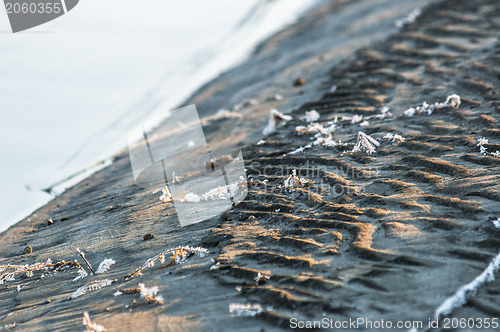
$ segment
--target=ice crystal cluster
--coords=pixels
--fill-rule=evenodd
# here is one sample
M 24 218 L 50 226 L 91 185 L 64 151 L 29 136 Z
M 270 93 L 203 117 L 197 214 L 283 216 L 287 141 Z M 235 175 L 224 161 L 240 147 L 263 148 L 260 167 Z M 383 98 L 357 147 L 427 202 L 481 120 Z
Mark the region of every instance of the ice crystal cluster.
M 295 150 L 292 151 L 288 153 L 283 155 L 284 156 L 290 155 L 294 155 L 302 152 L 307 149 L 312 147 L 312 144 L 307 144 L 307 145 L 300 147 Z
M 264 283 L 265 283 L 270 280 L 270 275 L 259 272 L 258 272 L 257 276 L 254 279 L 257 284 L 260 285 Z
M 89 291 L 96 290 L 109 286 L 123 279 L 127 280 L 130 278 L 142 275 L 143 270 L 149 267 L 153 267 L 158 260 L 164 266 L 167 254 L 172 254 L 172 259 L 166 266 L 183 263 L 188 258 L 190 254 L 196 254 L 204 258 L 209 252 L 207 249 L 200 247 L 180 246 L 180 247 L 169 249 L 149 259 L 141 266 L 135 270 L 135 271 L 120 278 L 114 279 L 110 279 L 96 280 L 77 289 L 70 297 L 70 299 L 75 299 L 85 294 Z M 109 270 L 111 265 L 115 264 L 115 261 L 111 259 L 105 259 L 100 265 L 95 274 L 103 273 Z M 115 295 L 121 295 L 118 291 Z
M 128 294 L 139 293 L 141 298 L 142 299 L 149 303 L 158 304 L 163 304 L 164 300 L 162 296 L 157 295 L 159 288 L 156 286 L 147 288 L 143 283 L 138 283 L 138 287 L 132 288 L 121 289 L 114 294 L 114 296 L 118 296 L 124 294 Z
M 470 297 L 474 296 L 479 288 L 486 283 L 494 281 L 494 275 L 500 268 L 500 252 L 493 259 L 483 272 L 471 282 L 463 286 L 456 291 L 454 295 L 446 299 L 435 311 L 435 318 L 449 315 L 456 308 L 464 305 Z M 500 230 L 500 219 L 492 220 L 495 227 Z
M 397 20 L 394 23 L 396 27 L 400 28 L 409 23 L 414 22 L 417 17 L 420 16 L 421 12 L 421 10 L 417 8 L 408 14 L 407 16 Z
M 357 142 L 351 152 L 355 153 L 356 152 L 366 152 L 366 153 L 371 155 L 371 154 L 376 152 L 376 147 L 380 146 L 380 143 L 376 140 L 363 132 L 358 132 L 357 138 Z
M 427 102 L 423 102 L 422 106 L 413 107 L 408 109 L 404 112 L 405 116 L 412 117 L 416 115 L 430 115 L 436 110 L 444 109 L 449 108 L 457 108 L 461 105 L 461 100 L 460 96 L 456 94 L 451 94 L 453 95 L 448 96 L 445 102 L 441 103 L 435 103 L 431 105 L 427 104 Z
M 263 307 L 259 304 L 249 304 L 231 303 L 229 306 L 229 311 L 232 315 L 239 316 L 255 316 L 263 312 Z
M 9 330 L 14 328 L 18 325 L 17 324 L 16 322 L 12 323 L 3 325 L 0 326 L 0 331 Z
M 72 294 L 69 299 L 75 299 L 85 294 L 89 291 L 98 290 L 105 287 L 109 286 L 115 281 L 113 280 L 106 279 L 102 280 L 98 280 L 85 285 L 79 288 L 74 292 Z
M 282 126 L 292 119 L 292 117 L 291 116 L 282 114 L 282 113 L 275 109 L 273 109 L 272 111 L 271 109 L 270 117 L 266 126 L 263 130 L 263 134 L 267 136 L 276 131 L 276 129 Z
M 294 169 L 291 174 L 284 182 L 284 186 L 286 189 L 293 190 L 306 186 L 313 183 L 313 181 L 305 178 L 299 177 L 296 174 L 296 170 Z
M 493 219 L 491 220 L 494 226 L 498 229 L 500 229 L 500 218 L 496 218 L 498 219 Z
M 308 122 L 315 122 L 319 120 L 320 116 L 320 114 L 315 110 L 309 110 L 311 111 L 307 111 L 304 116 L 303 115 L 300 119 L 305 121 Z
M 162 193 L 160 197 L 159 196 L 160 201 L 167 203 L 172 201 L 172 197 L 170 192 L 167 186 L 166 186 L 161 189 Z
M 53 264 L 50 258 L 46 262 L 40 263 L 29 264 L 21 265 L 10 265 L 0 266 L 0 284 L 3 284 L 9 281 L 15 281 L 15 277 L 19 275 L 24 275 L 29 278 L 33 277 L 35 274 L 35 272 L 40 272 L 40 278 L 46 277 L 54 273 L 67 270 L 72 268 L 76 268 L 79 274 L 74 280 L 77 280 L 81 278 L 86 276 L 87 274 L 81 265 L 77 261 L 71 262 L 63 261 Z
M 187 254 L 196 254 L 201 257 L 205 257 L 210 252 L 205 248 L 200 247 L 180 246 L 180 247 L 169 249 L 153 257 L 148 259 L 142 266 L 137 269 L 132 273 L 126 277 L 138 276 L 142 274 L 142 270 L 154 266 L 158 260 L 163 266 L 165 263 L 165 259 L 167 255 L 172 254 L 172 258 L 170 262 L 167 266 L 182 263 L 186 260 L 188 256 Z
M 363 115 L 354 115 L 353 117 L 352 115 L 350 122 L 351 120 L 351 124 L 355 124 L 361 122 L 363 119 Z
M 91 321 L 90 317 L 88 313 L 89 312 L 84 312 L 83 317 L 83 325 L 87 328 L 87 332 L 102 332 L 107 331 L 105 327 L 101 325 Z
M 393 143 L 399 143 L 405 141 L 405 138 L 402 136 L 398 134 L 396 134 L 388 133 L 382 138 Z
M 140 294 L 142 299 L 146 300 L 147 302 L 152 303 L 162 304 L 163 302 L 163 297 L 158 295 L 157 294 L 159 290 L 159 288 L 155 286 L 153 287 L 145 287 L 144 283 L 139 283 L 138 285 Z
M 78 268 L 77 274 L 78 272 L 78 276 L 73 279 L 72 281 L 75 282 L 88 276 L 88 275 L 87 271 L 82 268 L 80 268 L 79 270 Z
M 202 196 L 201 198 L 205 200 L 209 200 L 222 199 L 224 200 L 236 196 L 239 190 L 239 183 L 232 183 L 232 184 L 224 186 L 219 186 L 216 188 L 212 189 L 203 195 Z
M 96 269 L 96 274 L 101 274 L 107 272 L 110 268 L 110 267 L 116 263 L 117 262 L 113 259 L 104 259 L 100 264 L 97 270 Z
M 240 182 L 233 183 L 225 186 L 219 186 L 216 188 L 212 189 L 205 193 L 200 196 L 200 195 L 190 192 L 186 194 L 184 200 L 181 201 L 183 202 L 198 203 L 202 201 L 215 200 L 226 200 L 236 196 L 240 191 L 241 186 L 247 181 L 242 177 L 240 177 Z
M 334 147 L 340 144 L 334 140 L 332 135 L 334 130 L 335 130 L 336 126 L 334 122 L 329 122 L 325 125 L 318 123 L 311 123 L 307 126 L 296 126 L 296 132 L 301 133 L 315 134 L 314 137 L 315 139 L 312 144 L 315 145 L 324 145 L 330 147 Z
M 500 151 L 498 150 L 497 150 L 494 152 L 488 152 L 486 147 L 483 145 L 485 145 L 489 144 L 489 140 L 483 137 L 478 140 L 477 146 L 479 147 L 480 151 L 481 154 L 486 155 L 490 155 L 497 158 L 500 158 Z

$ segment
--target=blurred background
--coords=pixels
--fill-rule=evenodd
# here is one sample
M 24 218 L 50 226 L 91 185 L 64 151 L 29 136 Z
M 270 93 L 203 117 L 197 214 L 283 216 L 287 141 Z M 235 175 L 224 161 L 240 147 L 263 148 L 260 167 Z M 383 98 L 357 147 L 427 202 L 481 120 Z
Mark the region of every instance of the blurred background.
M 137 123 L 159 112 L 177 107 L 200 86 L 230 67 L 244 60 L 260 41 L 294 21 L 309 8 L 322 0 L 188 0 L 182 1 L 82 0 L 74 9 L 58 19 L 24 32 L 12 34 L 5 9 L 0 10 L 0 177 L 0 231 L 4 230 L 50 200 L 58 194 L 106 165 L 114 154 L 127 147 L 127 135 Z M 63 181 L 76 174 L 71 180 Z

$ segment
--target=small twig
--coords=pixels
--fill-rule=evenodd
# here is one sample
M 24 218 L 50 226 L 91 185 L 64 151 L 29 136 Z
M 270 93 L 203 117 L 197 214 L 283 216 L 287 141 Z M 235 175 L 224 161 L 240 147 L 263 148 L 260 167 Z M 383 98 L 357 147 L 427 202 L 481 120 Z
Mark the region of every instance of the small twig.
M 88 332 L 100 332 L 107 331 L 105 327 L 97 323 L 91 321 L 90 317 L 88 313 L 89 312 L 84 312 L 83 320 L 83 324 L 87 329 Z
M 160 296 L 156 296 L 156 295 L 158 291 L 158 287 L 153 287 L 149 288 L 145 287 L 145 285 L 139 282 L 138 287 L 134 288 L 119 289 L 120 292 L 124 294 L 130 294 L 139 293 L 144 300 L 149 303 L 156 304 L 164 304 L 163 297 Z
M 119 291 L 124 294 L 129 294 L 140 293 L 140 288 L 138 287 L 134 287 L 136 288 L 124 288 L 126 289 L 120 288 Z
M 169 249 L 149 259 L 141 266 L 134 271 L 135 272 L 130 273 L 123 277 L 125 279 L 141 275 L 142 270 L 148 267 L 153 267 L 156 261 L 160 261 L 162 267 L 166 267 L 182 263 L 187 258 L 189 254 L 197 254 L 202 257 L 204 257 L 208 254 L 208 250 L 204 248 L 198 247 L 180 246 L 180 247 Z M 168 264 L 165 264 L 165 255 L 172 254 L 173 256 L 171 260 Z
M 92 267 L 85 257 L 85 255 L 83 251 L 82 251 L 78 248 L 76 248 L 79 254 L 82 258 L 93 275 L 95 276 L 96 274 Z

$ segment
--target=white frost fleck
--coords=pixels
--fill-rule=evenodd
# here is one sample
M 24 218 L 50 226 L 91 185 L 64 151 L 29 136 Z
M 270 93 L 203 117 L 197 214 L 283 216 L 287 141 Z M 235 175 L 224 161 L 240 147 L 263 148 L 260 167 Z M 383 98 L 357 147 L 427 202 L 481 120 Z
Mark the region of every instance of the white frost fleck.
M 231 303 L 229 306 L 229 312 L 234 315 L 239 316 L 255 316 L 263 312 L 263 307 L 259 304 L 247 304 Z
M 160 201 L 167 203 L 172 201 L 172 196 L 167 186 L 165 186 L 160 190 L 162 191 L 162 195 L 159 197 Z M 177 177 L 174 177 L 174 181 L 176 178 Z
M 276 129 L 282 126 L 292 119 L 292 117 L 291 116 L 282 114 L 282 113 L 275 109 L 274 109 L 272 110 L 271 110 L 269 119 L 268 123 L 264 129 L 263 134 L 267 136 L 268 135 L 276 131 Z
M 313 109 L 314 110 L 307 111 L 304 116 L 303 115 L 300 119 L 305 121 L 308 122 L 314 122 L 319 120 L 320 116 L 320 115 L 317 111 Z

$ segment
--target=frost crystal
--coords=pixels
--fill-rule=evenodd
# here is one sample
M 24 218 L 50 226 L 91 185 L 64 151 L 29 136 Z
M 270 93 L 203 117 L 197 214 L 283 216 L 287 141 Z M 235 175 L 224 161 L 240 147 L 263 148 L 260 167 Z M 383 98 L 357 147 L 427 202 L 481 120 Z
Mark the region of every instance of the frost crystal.
M 486 155 L 490 155 L 497 158 L 500 158 L 500 151 L 498 150 L 497 150 L 494 152 L 488 152 L 486 147 L 483 145 L 489 144 L 489 140 L 484 137 L 483 137 L 479 139 L 478 142 L 476 146 L 479 146 L 480 152 L 481 154 Z
M 104 287 L 106 287 L 112 284 L 113 282 L 114 281 L 107 279 L 103 279 L 105 280 L 101 280 L 95 281 L 91 283 L 81 287 L 74 292 L 70 297 L 70 299 L 75 299 L 84 294 L 88 291 L 94 290 L 98 290 Z
M 313 143 L 313 145 L 325 145 L 323 146 L 333 147 L 337 146 L 341 144 L 340 142 L 335 141 L 331 135 L 329 135 L 325 137 L 320 137 L 316 139 Z
M 444 103 L 435 103 L 431 105 L 427 104 L 427 102 L 423 102 L 422 106 L 418 106 L 414 108 L 410 108 L 404 112 L 405 116 L 411 117 L 415 115 L 420 115 L 425 114 L 430 115 L 436 110 L 448 108 L 458 108 L 461 103 L 461 97 L 455 94 L 451 94 L 453 95 L 448 96 Z
M 265 274 L 260 272 L 259 271 L 257 275 L 254 279 L 258 285 L 262 284 L 270 280 L 270 275 Z
M 8 281 L 14 281 L 16 275 L 24 274 L 28 277 L 33 277 L 35 271 L 41 271 L 40 277 L 43 278 L 49 275 L 50 272 L 55 272 L 62 271 L 66 270 L 70 268 L 75 268 L 82 269 L 81 265 L 77 261 L 73 262 L 61 261 L 54 265 L 49 258 L 46 263 L 39 263 L 20 265 L 10 265 L 0 266 L 0 284 L 3 284 Z
M 285 115 L 281 113 L 275 109 L 273 109 L 272 111 L 271 109 L 270 117 L 267 125 L 263 130 L 263 134 L 267 136 L 268 135 L 276 131 L 276 129 L 282 126 L 292 119 L 292 117 L 288 115 Z
M 90 317 L 88 313 L 89 312 L 84 312 L 83 317 L 83 325 L 86 326 L 88 332 L 102 332 L 107 331 L 105 327 L 101 325 L 91 321 Z
M 233 197 L 238 193 L 239 185 L 238 183 L 234 183 L 229 185 L 223 186 L 219 186 L 216 188 L 212 189 L 200 197 L 205 200 L 212 199 L 210 200 L 220 199 L 224 200 Z
M 320 116 L 320 114 L 315 110 L 309 110 L 311 111 L 307 111 L 304 116 L 303 115 L 300 119 L 305 121 L 308 122 L 314 122 L 319 120 Z
M 394 143 L 395 142 L 400 142 L 405 141 L 405 138 L 398 134 L 387 133 L 383 138 Z
M 297 154 L 302 152 L 306 149 L 310 148 L 313 146 L 310 144 L 307 145 L 302 147 L 300 147 L 293 151 L 286 154 L 284 154 L 284 156 L 288 155 L 292 155 Z
M 5 330 L 7 330 L 15 328 L 17 325 L 17 323 L 15 322 L 13 323 L 8 324 L 4 325 L 1 325 L 0 327 L 0 331 Z
M 185 246 L 180 246 L 180 247 L 169 249 L 153 257 L 148 259 L 142 266 L 138 268 L 132 273 L 124 277 L 127 278 L 142 275 L 142 270 L 146 268 L 154 266 L 155 262 L 159 260 L 163 263 L 165 262 L 165 257 L 169 254 L 173 255 L 172 259 L 167 266 L 176 264 L 181 263 L 187 259 L 188 255 L 185 253 L 191 253 L 199 255 L 201 257 L 205 257 L 209 252 L 206 248 Z
M 329 126 L 325 127 L 325 126 L 318 123 L 311 123 L 308 127 L 302 126 L 297 126 L 295 130 L 299 133 L 318 133 L 322 135 L 330 135 L 335 129 L 335 125 L 333 124 L 329 124 Z
M 81 279 L 82 279 L 89 275 L 88 274 L 83 268 L 81 268 L 77 271 L 78 275 L 78 276 L 73 279 L 73 283 L 74 282 Z
M 444 107 L 458 108 L 459 107 L 461 103 L 461 99 L 459 95 L 455 94 L 451 94 L 453 95 L 448 96 L 444 104 L 444 106 L 442 103 L 438 105 L 441 105 Z
M 79 288 L 74 292 L 72 294 L 70 297 L 72 299 L 77 299 L 75 298 L 79 297 L 87 292 L 87 286 L 83 286 Z
M 363 115 L 356 115 L 352 116 L 351 120 L 351 124 L 353 124 L 361 122 L 363 119 Z
M 157 286 L 148 288 L 142 283 L 139 283 L 138 285 L 139 287 L 141 296 L 145 298 L 148 297 L 154 297 L 158 293 L 159 289 Z
M 229 306 L 229 312 L 234 315 L 239 316 L 255 316 L 263 312 L 263 307 L 259 304 L 247 304 L 231 303 Z
M 315 134 L 314 138 L 316 138 L 312 145 L 324 145 L 330 147 L 334 147 L 340 144 L 333 139 L 332 133 L 336 127 L 335 122 L 329 122 L 325 125 L 317 123 L 310 123 L 308 127 L 302 126 L 296 126 L 296 132 L 301 133 L 313 133 Z M 309 148 L 310 146 L 308 145 L 303 148 Z M 301 152 L 300 150 L 296 152 Z
M 488 144 L 489 143 L 488 139 L 487 139 L 484 137 L 483 137 L 479 139 L 477 145 L 477 146 L 481 146 L 485 144 Z
M 159 289 L 157 286 L 148 288 L 142 283 L 138 283 L 140 293 L 142 298 L 148 302 L 162 304 L 163 302 L 163 297 L 161 296 L 157 296 Z
M 471 282 L 463 286 L 452 296 L 443 302 L 443 304 L 437 309 L 435 313 L 435 317 L 445 316 L 450 314 L 454 309 L 465 304 L 469 298 L 475 295 L 479 287 L 480 287 L 486 283 L 494 280 L 494 274 L 500 267 L 500 252 L 492 261 L 484 271 Z
M 174 170 L 172 173 L 172 183 L 174 184 L 180 182 L 180 180 L 178 176 L 176 174 Z
M 180 202 L 185 202 L 198 203 L 202 201 L 215 200 L 219 199 L 220 200 L 226 200 L 236 196 L 240 191 L 242 185 L 246 184 L 246 180 L 242 177 L 240 177 L 240 182 L 236 182 L 225 186 L 219 186 L 216 188 L 210 190 L 204 194 L 200 196 L 194 193 L 189 193 L 185 195 L 185 199 Z
M 192 202 L 197 203 L 201 201 L 201 197 L 196 194 L 189 192 L 191 193 L 186 194 L 185 197 L 184 201 L 187 202 Z
M 461 287 L 455 294 L 444 301 L 437 309 L 435 313 L 435 317 L 439 317 L 448 315 L 456 308 L 461 306 L 465 304 L 470 297 L 474 296 L 479 288 L 483 285 L 494 280 L 494 273 L 500 269 L 500 251 L 497 256 L 493 258 L 493 259 L 483 272 L 478 276 L 471 282 Z M 492 220 L 492 221 L 496 228 L 500 229 L 500 219 Z
M 309 185 L 309 184 L 313 183 L 313 181 L 305 178 L 301 178 L 296 175 L 296 170 L 294 169 L 291 174 L 284 182 L 284 186 L 286 189 L 290 189 L 292 190 Z
M 376 146 L 377 148 L 380 144 L 380 143 L 370 136 L 362 132 L 358 132 L 357 138 L 357 142 L 352 151 L 353 152 L 359 152 L 363 151 L 370 155 L 375 152 L 376 152 Z
M 216 270 L 222 267 L 221 263 L 219 262 L 218 262 L 214 264 L 210 267 L 210 270 Z
M 415 9 L 406 16 L 406 17 L 396 20 L 394 23 L 396 27 L 400 28 L 409 23 L 414 22 L 417 17 L 420 16 L 421 12 L 421 10 L 419 9 Z
M 163 194 L 159 197 L 160 201 L 167 203 L 172 201 L 172 197 L 169 190 L 167 186 L 166 186 L 161 189 L 162 193 Z M 176 178 L 178 179 L 174 174 L 174 182 Z
M 104 259 L 100 264 L 96 272 L 96 274 L 101 274 L 107 272 L 110 268 L 110 267 L 116 263 L 117 262 L 113 259 Z

